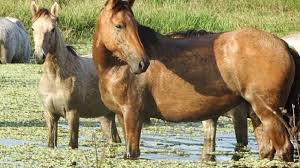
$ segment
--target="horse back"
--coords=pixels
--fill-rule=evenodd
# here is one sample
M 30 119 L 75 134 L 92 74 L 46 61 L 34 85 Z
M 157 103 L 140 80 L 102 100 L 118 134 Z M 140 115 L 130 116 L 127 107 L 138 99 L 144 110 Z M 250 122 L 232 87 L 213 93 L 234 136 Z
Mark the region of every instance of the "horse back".
M 15 62 L 19 62 L 21 63 L 23 62 L 28 63 L 30 59 L 31 52 L 31 48 L 26 30 L 25 30 L 24 26 L 18 26 L 18 23 L 21 24 L 19 21 L 15 22 L 12 21 L 6 18 L 0 18 L 0 38 L 2 41 L 5 48 L 5 56 L 2 52 L 1 56 L 3 60 L 6 57 L 5 59 L 7 63 Z

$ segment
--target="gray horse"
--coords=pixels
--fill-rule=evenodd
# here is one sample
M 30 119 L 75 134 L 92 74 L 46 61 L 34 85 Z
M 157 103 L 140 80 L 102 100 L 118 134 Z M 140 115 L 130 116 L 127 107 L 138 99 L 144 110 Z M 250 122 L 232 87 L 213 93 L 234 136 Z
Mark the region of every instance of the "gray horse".
M 115 121 L 115 114 L 111 112 L 105 107 L 101 101 L 98 85 L 98 78 L 95 67 L 91 58 L 87 58 L 79 57 L 75 52 L 72 47 L 68 46 L 64 43 L 63 37 L 57 24 L 58 11 L 59 7 L 57 3 L 52 6 L 51 11 L 44 8 L 40 8 L 33 0 L 31 8 L 33 16 L 32 21 L 33 34 L 35 46 L 35 53 L 34 53 L 37 63 L 43 64 L 43 74 L 39 84 L 39 96 L 41 97 L 44 108 L 44 115 L 48 128 L 48 147 L 57 147 L 57 133 L 58 121 L 60 117 L 66 118 L 69 126 L 70 137 L 69 146 L 72 148 L 78 148 L 79 118 L 98 118 L 102 126 L 102 129 L 108 140 L 112 142 L 120 142 L 120 138 L 117 132 Z
M 31 52 L 31 48 L 27 32 L 25 28 L 19 20 L 15 18 L 7 17 L 5 18 L 0 18 L 0 62 L 1 64 L 12 63 L 29 63 L 30 59 Z

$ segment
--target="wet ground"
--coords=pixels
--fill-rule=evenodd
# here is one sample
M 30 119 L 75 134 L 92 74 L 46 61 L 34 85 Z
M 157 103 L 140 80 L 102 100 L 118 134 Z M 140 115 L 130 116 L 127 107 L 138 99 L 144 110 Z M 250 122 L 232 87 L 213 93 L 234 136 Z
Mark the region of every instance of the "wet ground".
M 141 154 L 141 158 L 145 159 L 154 160 L 170 160 L 191 161 L 199 161 L 201 156 L 201 152 L 203 145 L 203 138 L 201 135 L 192 137 L 188 135 L 176 136 L 171 135 L 169 136 L 163 136 L 150 134 L 148 135 L 143 135 L 142 140 L 141 146 L 149 152 Z M 233 155 L 238 154 L 237 152 L 234 152 L 236 142 L 235 135 L 231 133 L 229 134 L 220 134 L 217 136 L 216 145 L 216 152 L 214 153 L 216 156 L 216 161 L 227 161 L 232 159 Z M 247 150 L 254 154 L 258 152 L 257 150 L 258 148 L 254 138 L 250 136 L 249 140 L 249 144 Z M 161 152 L 162 153 L 156 152 L 161 150 L 167 150 L 172 151 L 167 153 Z
M 141 147 L 141 156 L 139 160 L 131 161 L 121 159 L 125 151 L 124 143 L 118 144 L 108 144 L 103 137 L 99 123 L 94 119 L 82 119 L 80 122 L 80 129 L 79 150 L 72 150 L 67 147 L 69 136 L 65 120 L 61 119 L 59 123 L 58 138 L 58 148 L 50 150 L 47 146 L 47 131 L 42 114 L 43 110 L 37 94 L 37 85 L 42 73 L 41 66 L 29 64 L 30 65 L 0 65 L 0 167 L 109 167 L 135 167 L 139 168 L 144 167 L 182 167 L 186 168 L 193 167 L 271 167 L 269 166 L 287 167 L 291 166 L 298 167 L 298 163 L 288 163 L 277 161 L 259 160 L 258 156 L 256 143 L 253 135 L 252 126 L 249 124 L 249 141 L 248 150 L 240 154 L 242 157 L 238 162 L 231 159 L 235 154 L 234 149 L 236 143 L 231 119 L 224 117 L 220 119 L 217 132 L 216 153 L 216 162 L 203 162 L 199 160 L 203 144 L 202 128 L 201 122 L 191 123 L 171 123 L 158 120 L 152 120 L 152 124 L 143 128 L 142 132 Z M 122 137 L 123 137 L 120 127 L 117 127 Z
M 173 131 L 176 133 L 170 133 L 170 130 L 162 134 L 156 133 L 148 127 L 143 130 L 147 132 L 142 134 L 141 145 L 141 154 L 140 159 L 162 161 L 179 161 L 196 162 L 200 160 L 201 152 L 203 145 L 203 137 L 201 133 L 199 128 L 194 128 L 195 132 L 191 134 L 180 132 L 176 129 Z M 216 156 L 216 161 L 227 161 L 232 160 L 232 157 L 237 154 L 242 154 L 238 152 L 234 152 L 236 143 L 235 135 L 232 133 L 221 133 L 219 130 L 216 140 L 216 152 L 212 154 Z M 21 135 L 18 139 L 6 138 L 0 139 L 0 146 L 11 147 L 15 146 L 28 145 L 35 145 L 41 147 L 46 147 L 46 142 L 26 140 L 27 136 L 23 141 Z M 258 149 L 257 145 L 253 136 L 251 135 L 249 138 L 249 144 L 247 147 L 246 151 L 252 154 L 258 154 Z M 88 137 L 82 136 L 79 139 L 79 143 L 82 143 L 95 141 L 92 137 L 86 136 Z M 93 150 L 93 145 L 89 146 L 85 145 L 86 146 L 80 146 L 79 149 L 84 150 Z M 92 127 L 87 127 L 81 126 L 82 129 L 89 129 L 92 131 L 97 131 L 98 126 Z M 60 128 L 65 132 L 67 132 L 67 126 L 63 124 L 59 124 Z M 122 153 L 115 153 L 113 157 L 122 159 Z M 58 148 L 67 148 L 66 144 L 59 144 Z M 166 129 L 165 126 L 161 126 L 163 130 Z M 184 124 L 180 124 L 181 127 L 184 127 Z M 120 146 L 125 145 L 123 144 L 115 145 Z M 105 143 L 104 139 L 100 141 Z M 197 124 L 201 125 L 200 123 Z

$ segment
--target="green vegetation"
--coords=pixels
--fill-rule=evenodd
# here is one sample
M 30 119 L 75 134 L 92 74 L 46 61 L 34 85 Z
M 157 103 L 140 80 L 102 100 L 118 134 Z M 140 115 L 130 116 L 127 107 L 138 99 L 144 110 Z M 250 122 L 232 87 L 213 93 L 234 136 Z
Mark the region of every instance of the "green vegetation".
M 149 26 L 162 33 L 190 29 L 203 29 L 217 32 L 234 30 L 243 27 L 254 27 L 268 31 L 280 36 L 295 32 L 300 31 L 300 0 L 253 0 L 249 1 L 241 0 L 137 0 L 134 6 L 134 12 L 137 19 L 140 23 Z M 104 0 L 57 0 L 61 4 L 60 21 L 60 27 L 63 31 L 66 42 L 73 44 L 91 44 L 95 26 L 95 22 L 100 10 L 104 4 Z M 20 18 L 28 29 L 31 35 L 31 26 L 30 0 L 10 0 L 10 1 L 0 1 L 0 16 L 10 16 Z M 38 0 L 39 4 L 48 8 L 52 5 L 53 0 Z
M 163 167 L 169 168 L 178 167 L 186 168 L 199 167 L 268 167 L 272 166 L 287 167 L 297 167 L 298 163 L 287 163 L 276 161 L 258 160 L 258 154 L 252 148 L 250 152 L 243 153 L 244 157 L 239 161 L 231 161 L 235 140 L 234 141 L 233 127 L 231 120 L 227 118 L 221 118 L 217 135 L 226 137 L 220 139 L 217 143 L 217 152 L 220 152 L 217 156 L 225 157 L 225 161 L 211 162 L 203 162 L 199 161 L 189 162 L 181 162 L 190 157 L 190 154 L 194 152 L 199 156 L 202 146 L 203 136 L 200 131 L 201 125 L 199 122 L 195 123 L 170 123 L 157 120 L 152 120 L 152 125 L 144 127 L 142 131 L 141 150 L 142 157 L 155 159 L 151 160 L 142 159 L 134 161 L 123 160 L 122 156 L 125 151 L 124 143 L 120 144 L 107 144 L 103 137 L 96 119 L 80 119 L 80 129 L 79 150 L 72 150 L 67 147 L 69 137 L 67 125 L 64 119 L 60 119 L 58 134 L 58 148 L 50 150 L 47 146 L 47 130 L 42 114 L 42 109 L 40 101 L 37 94 L 37 84 L 41 76 L 41 66 L 32 64 L 22 65 L 23 64 L 0 65 L 0 154 L 0 167 L 96 167 L 96 162 L 95 141 L 97 147 L 99 167 L 137 167 L 154 167 L 152 168 Z M 249 146 L 254 143 L 253 130 L 250 130 L 251 134 Z M 117 126 L 122 138 L 123 137 L 121 127 Z M 227 148 L 226 152 L 221 152 L 220 148 Z M 159 137 L 158 141 L 150 139 L 155 137 Z M 160 160 L 162 156 L 169 160 Z

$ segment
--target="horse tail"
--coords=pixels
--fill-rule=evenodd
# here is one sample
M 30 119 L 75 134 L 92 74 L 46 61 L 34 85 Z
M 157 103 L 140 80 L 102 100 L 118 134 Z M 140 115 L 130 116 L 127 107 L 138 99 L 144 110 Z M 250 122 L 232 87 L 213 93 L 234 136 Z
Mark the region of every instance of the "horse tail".
M 284 116 L 288 123 L 291 128 L 292 128 L 293 132 L 294 133 L 298 132 L 298 131 L 300 127 L 300 57 L 298 52 L 294 49 L 290 47 L 288 47 L 289 52 L 292 57 L 294 61 L 295 67 L 295 72 L 294 79 L 288 98 L 285 108 L 287 111 L 286 115 Z

